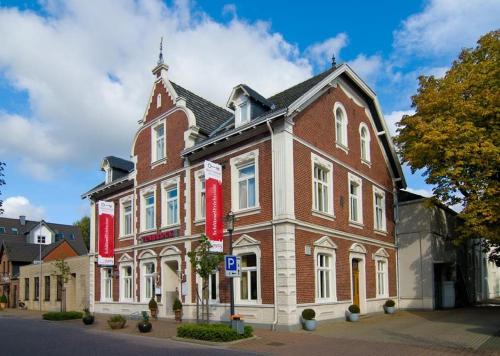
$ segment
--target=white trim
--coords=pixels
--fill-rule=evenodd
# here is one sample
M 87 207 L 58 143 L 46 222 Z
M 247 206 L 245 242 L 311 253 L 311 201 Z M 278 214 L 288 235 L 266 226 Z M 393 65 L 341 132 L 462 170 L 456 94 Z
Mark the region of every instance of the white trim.
M 373 229 L 377 232 L 386 233 L 387 231 L 386 202 L 386 196 L 384 191 L 373 185 L 373 195 L 372 193 L 373 201 Z M 377 214 L 376 199 L 377 195 L 381 196 L 382 212 L 382 226 L 377 226 Z
M 311 152 L 311 196 L 312 206 L 311 208 L 313 213 L 317 213 L 322 215 L 326 215 L 327 218 L 334 218 L 334 206 L 333 202 L 334 198 L 333 173 L 333 164 L 329 161 Z M 327 171 L 327 197 L 328 201 L 327 212 L 316 209 L 315 192 L 315 180 L 314 176 L 315 164 Z
M 260 180 L 259 173 L 259 151 L 260 150 L 256 149 L 251 151 L 232 158 L 230 159 L 231 173 L 231 199 L 232 211 L 236 213 L 242 211 L 253 209 L 260 208 L 260 202 L 259 195 L 260 197 L 259 180 Z M 239 204 L 239 188 L 238 184 L 239 180 L 239 169 L 252 164 L 254 165 L 255 195 L 255 206 L 250 206 L 244 209 L 240 209 Z
M 172 178 L 162 181 L 160 185 L 161 187 L 161 201 L 160 205 L 161 209 L 161 228 L 168 228 L 178 226 L 180 225 L 180 210 L 181 206 L 180 201 L 180 175 L 179 175 Z M 177 191 L 177 214 L 175 222 L 168 222 L 168 199 L 167 192 L 175 188 Z
M 204 171 L 205 170 L 201 169 L 194 172 L 194 177 L 195 183 L 194 181 L 195 191 L 195 222 L 201 222 L 205 220 L 205 213 L 204 208 L 203 199 L 201 195 L 202 185 L 202 179 L 204 182 Z

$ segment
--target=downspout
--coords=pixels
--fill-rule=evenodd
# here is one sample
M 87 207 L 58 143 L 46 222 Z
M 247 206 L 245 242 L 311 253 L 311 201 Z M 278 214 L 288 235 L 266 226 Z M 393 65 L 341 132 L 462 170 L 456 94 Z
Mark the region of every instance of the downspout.
M 394 228 L 395 234 L 396 256 L 396 291 L 398 303 L 398 308 L 400 304 L 400 281 L 399 276 L 400 270 L 399 247 L 400 247 L 398 230 L 399 220 L 399 207 L 398 194 L 397 185 L 393 179 L 393 200 L 394 210 L 395 230 Z
M 276 246 L 276 231 L 274 222 L 275 216 L 275 191 L 274 193 L 275 176 L 274 159 L 275 161 L 274 152 L 274 141 L 273 137 L 274 135 L 269 119 L 266 123 L 270 133 L 271 137 L 272 171 L 272 215 L 273 247 L 273 275 L 274 309 L 274 319 L 272 325 L 272 330 L 276 330 L 276 328 L 278 321 L 278 308 L 277 285 L 277 269 Z

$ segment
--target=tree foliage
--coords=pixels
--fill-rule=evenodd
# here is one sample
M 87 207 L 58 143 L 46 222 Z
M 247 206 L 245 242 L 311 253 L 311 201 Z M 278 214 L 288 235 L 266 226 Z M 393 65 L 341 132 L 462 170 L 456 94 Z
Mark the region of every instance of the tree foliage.
M 433 192 L 438 200 L 448 205 L 461 204 L 464 208 L 459 214 L 463 221 L 458 242 L 468 238 L 484 238 L 488 249 L 492 247 L 491 259 L 500 262 L 499 206 L 500 150 L 499 146 L 500 132 L 500 30 L 496 30 L 481 37 L 476 48 L 463 50 L 443 78 L 436 78 L 432 76 L 423 76 L 419 78 L 419 88 L 417 94 L 412 97 L 412 104 L 416 114 L 403 117 L 398 126 L 398 136 L 395 140 L 404 162 L 409 164 L 413 173 L 422 168 L 428 184 L 434 185 Z
M 4 162 L 0 162 L 0 187 L 6 184 L 4 177 L 3 179 L 4 175 L 5 164 Z M 3 210 L 2 206 L 3 204 L 3 200 L 0 199 L 0 215 L 3 214 Z M 0 190 L 0 194 L 1 196 L 1 192 Z
M 69 280 L 71 272 L 68 264 L 63 257 L 62 259 L 58 259 L 54 264 L 55 268 L 54 275 L 60 278 L 61 287 L 62 293 L 61 308 L 61 312 L 65 312 L 66 310 L 66 287 L 65 289 L 66 284 Z
M 73 223 L 73 225 L 79 227 L 81 231 L 83 239 L 83 240 L 88 250 L 89 248 L 90 250 L 90 219 L 88 216 L 84 216 L 79 220 Z

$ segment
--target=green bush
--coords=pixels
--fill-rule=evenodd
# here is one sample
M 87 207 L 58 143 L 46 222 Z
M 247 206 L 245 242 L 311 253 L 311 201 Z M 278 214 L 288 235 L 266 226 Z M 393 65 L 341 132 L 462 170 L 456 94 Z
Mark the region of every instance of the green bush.
M 389 299 L 389 300 L 386 301 L 384 305 L 387 307 L 394 307 L 395 305 L 395 304 L 394 300 Z
M 302 313 L 302 318 L 305 320 L 313 320 L 315 317 L 315 311 L 312 309 L 304 309 Z
M 61 320 L 81 319 L 83 317 L 83 313 L 82 312 L 74 311 L 68 311 L 64 312 L 49 312 L 42 315 L 43 319 L 46 320 L 60 321 Z
M 253 328 L 250 326 L 244 326 L 244 334 L 240 335 L 228 325 L 222 324 L 184 324 L 177 328 L 177 337 L 219 342 L 226 342 L 251 337 L 253 333 Z
M 8 301 L 6 296 L 5 295 L 1 295 L 0 298 L 0 303 L 7 303 Z
M 360 313 L 360 309 L 358 305 L 354 304 L 352 305 L 350 305 L 348 309 L 350 313 L 356 314 Z
M 179 310 L 183 310 L 182 309 L 183 306 L 181 301 L 177 298 L 176 298 L 173 304 L 173 311 Z
M 150 310 L 156 310 L 158 309 L 158 305 L 156 301 L 153 296 L 149 302 L 149 306 L 148 304 Z
M 116 315 L 111 317 L 107 320 L 110 322 L 123 322 L 127 320 L 121 315 Z

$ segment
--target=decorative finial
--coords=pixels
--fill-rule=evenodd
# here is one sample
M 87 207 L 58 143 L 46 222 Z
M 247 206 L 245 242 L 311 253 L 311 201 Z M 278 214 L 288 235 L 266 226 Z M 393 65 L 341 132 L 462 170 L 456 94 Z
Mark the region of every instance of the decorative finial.
M 332 59 L 331 57 L 332 61 L 332 67 L 335 67 L 336 65 L 336 61 L 335 54 L 332 54 Z
M 162 51 L 163 47 L 163 36 L 161 37 L 160 46 L 160 50 L 159 54 L 158 65 L 160 65 L 164 63 L 163 59 L 163 55 Z

